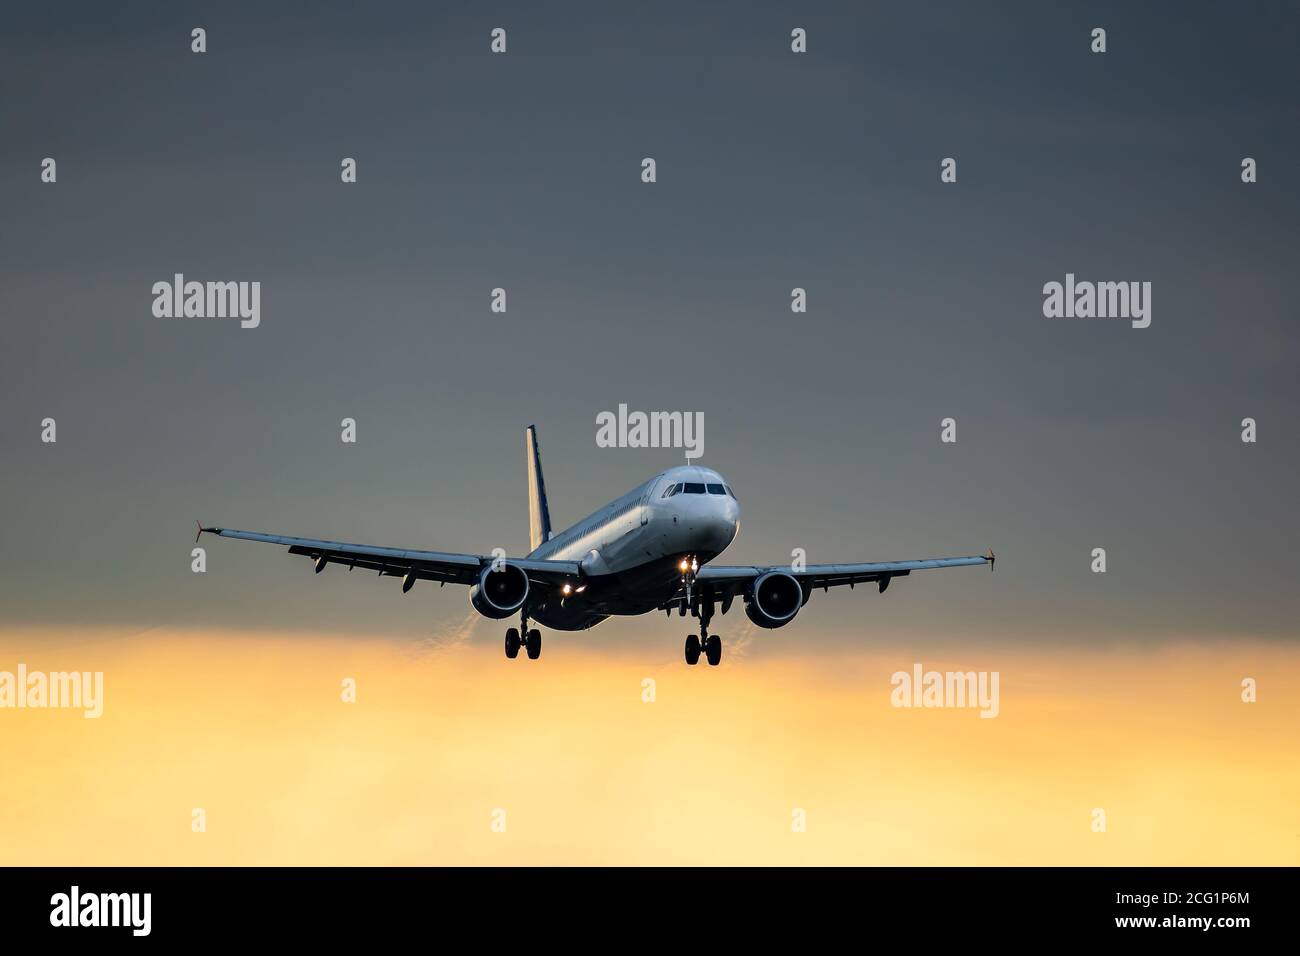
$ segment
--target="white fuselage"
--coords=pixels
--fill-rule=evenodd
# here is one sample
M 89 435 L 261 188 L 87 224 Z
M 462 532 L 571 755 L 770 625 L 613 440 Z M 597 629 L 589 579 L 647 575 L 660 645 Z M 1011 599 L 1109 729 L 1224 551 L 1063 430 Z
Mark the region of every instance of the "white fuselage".
M 715 471 L 697 466 L 683 466 L 668 470 L 637 487 L 566 530 L 555 534 L 528 557 L 588 562 L 584 570 L 593 575 L 624 572 L 652 560 L 683 554 L 717 557 L 735 538 L 739 525 L 739 505 L 724 478 Z M 666 498 L 664 492 L 679 483 L 690 488 Z
M 602 617 L 609 614 L 638 614 L 656 606 L 677 588 L 676 563 L 689 554 L 702 565 L 724 551 L 735 539 L 739 526 L 739 505 L 726 480 L 715 471 L 698 466 L 680 466 L 657 475 L 536 548 L 528 557 L 578 561 L 586 578 L 602 584 L 592 595 L 590 613 Z M 538 619 L 553 618 L 552 626 L 563 626 L 556 615 L 539 608 Z M 584 602 L 571 599 L 566 610 L 576 613 Z

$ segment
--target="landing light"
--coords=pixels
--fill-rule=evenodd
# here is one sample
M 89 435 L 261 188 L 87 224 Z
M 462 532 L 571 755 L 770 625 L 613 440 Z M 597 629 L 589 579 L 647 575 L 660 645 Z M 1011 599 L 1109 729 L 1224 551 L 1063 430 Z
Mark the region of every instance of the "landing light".
M 570 584 L 567 583 L 562 586 L 562 594 L 566 596 L 572 593 L 573 590 Z
M 679 564 L 679 569 L 684 572 L 688 569 L 689 565 L 687 559 L 683 558 Z

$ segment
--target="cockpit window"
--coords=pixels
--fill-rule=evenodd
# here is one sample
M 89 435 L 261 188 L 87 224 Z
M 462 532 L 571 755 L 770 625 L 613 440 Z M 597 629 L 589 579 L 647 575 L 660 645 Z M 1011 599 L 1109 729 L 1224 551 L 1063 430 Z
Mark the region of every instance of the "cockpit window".
M 722 496 L 726 493 L 723 485 L 711 483 L 707 485 L 708 494 Z
M 705 494 L 705 483 L 696 483 L 688 482 L 684 484 L 684 493 L 689 494 Z
M 733 499 L 738 500 L 735 495 L 734 490 L 731 486 L 727 486 L 727 492 Z
M 677 483 L 669 486 L 663 493 L 662 497 L 666 498 L 680 493 L 681 483 Z

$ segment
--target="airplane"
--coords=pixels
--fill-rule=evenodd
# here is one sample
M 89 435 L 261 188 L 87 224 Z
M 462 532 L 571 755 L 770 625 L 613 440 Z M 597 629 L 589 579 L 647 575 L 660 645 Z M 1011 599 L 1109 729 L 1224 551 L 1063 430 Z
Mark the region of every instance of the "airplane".
M 875 582 L 882 594 L 893 579 L 921 570 L 994 564 L 995 554 L 875 563 L 717 567 L 709 564 L 733 542 L 739 530 L 740 504 L 729 481 L 712 469 L 690 464 L 660 472 L 566 530 L 553 534 L 535 425 L 525 431 L 531 552 L 523 557 L 387 548 L 199 525 L 196 541 L 202 533 L 287 546 L 289 553 L 311 558 L 319 575 L 329 564 L 375 571 L 381 576 L 401 577 L 403 594 L 421 580 L 470 585 L 469 602 L 482 616 L 498 620 L 519 614 L 520 626 L 507 628 L 504 643 L 505 655 L 514 660 L 522 647 L 533 661 L 541 655 L 542 636 L 530 621 L 554 630 L 575 631 L 590 628 L 613 616 L 632 616 L 658 610 L 698 618 L 699 630 L 685 638 L 685 663 L 695 666 L 703 654 L 709 665 L 718 666 L 722 655 L 721 639 L 708 631 L 715 611 L 727 614 L 736 598 L 741 598 L 747 618 L 761 628 L 788 626 L 816 589 Z

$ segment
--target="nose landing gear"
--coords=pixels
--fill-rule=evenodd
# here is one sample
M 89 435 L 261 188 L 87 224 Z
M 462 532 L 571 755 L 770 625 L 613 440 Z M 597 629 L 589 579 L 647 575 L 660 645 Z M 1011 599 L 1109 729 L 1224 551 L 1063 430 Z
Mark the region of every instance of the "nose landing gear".
M 678 567 L 685 590 L 685 600 L 682 605 L 683 616 L 688 607 L 694 609 L 695 603 L 693 591 L 694 591 L 695 577 L 699 569 L 699 563 L 695 556 L 687 555 L 680 560 Z

